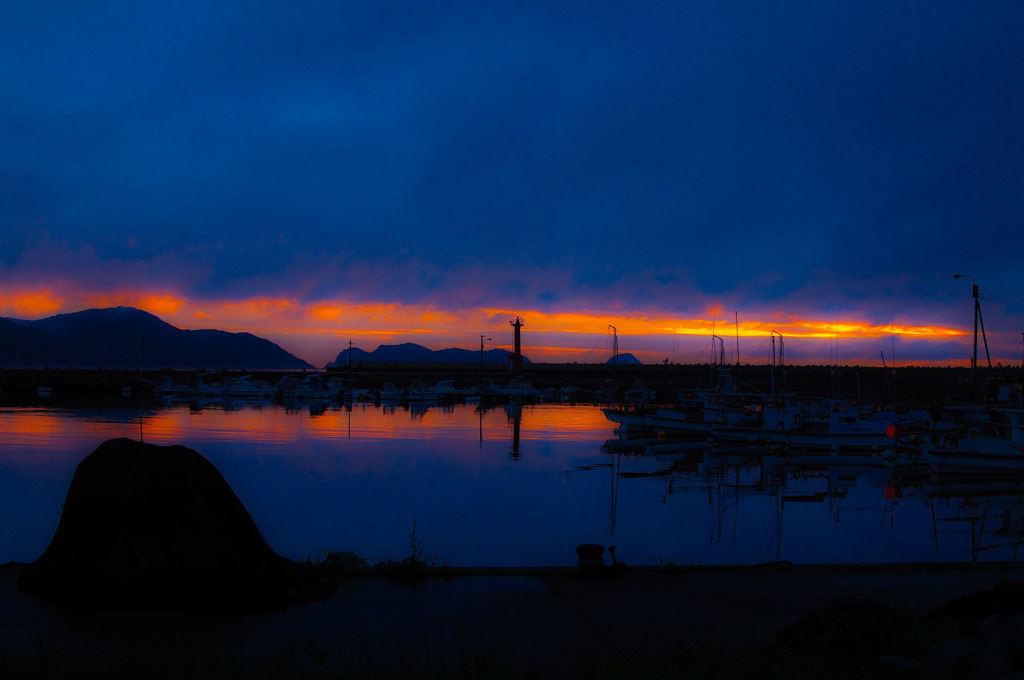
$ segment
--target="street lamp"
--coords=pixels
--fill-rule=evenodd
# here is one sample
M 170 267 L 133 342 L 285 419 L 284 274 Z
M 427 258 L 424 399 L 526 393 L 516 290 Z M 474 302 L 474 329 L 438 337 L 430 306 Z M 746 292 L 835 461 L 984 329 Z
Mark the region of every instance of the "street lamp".
M 480 334 L 480 378 L 482 383 L 483 379 L 484 363 L 484 346 L 485 336 Z M 487 342 L 491 340 L 491 338 L 486 338 Z
M 972 282 L 972 296 L 974 300 L 974 333 L 972 363 L 972 377 L 977 365 L 977 352 L 978 330 L 980 324 L 987 359 L 988 367 L 991 368 L 991 360 L 987 343 L 987 338 L 985 334 L 982 315 L 980 305 L 980 299 L 979 288 L 975 280 L 972 276 L 959 274 L 953 274 L 954 279 L 969 278 Z

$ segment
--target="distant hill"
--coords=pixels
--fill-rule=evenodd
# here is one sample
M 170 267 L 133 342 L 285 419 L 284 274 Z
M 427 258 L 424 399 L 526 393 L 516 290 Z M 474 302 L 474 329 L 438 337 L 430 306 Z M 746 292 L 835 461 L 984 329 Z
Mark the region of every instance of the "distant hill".
M 635 356 L 630 353 L 620 353 L 617 358 L 619 365 L 643 365 Z M 606 363 L 609 365 L 615 364 L 615 357 L 611 357 Z
M 0 317 L 0 366 L 11 367 L 137 368 L 142 354 L 144 368 L 279 369 L 293 370 L 314 367 L 269 341 L 248 333 L 234 333 L 217 330 L 184 330 L 177 328 L 146 312 L 128 307 L 93 309 L 30 321 Z
M 371 353 L 358 348 L 351 348 L 351 363 L 354 367 L 360 362 L 419 363 L 479 363 L 481 359 L 481 351 L 456 348 L 452 348 L 435 351 L 414 343 L 404 343 L 396 345 L 381 345 Z M 483 362 L 490 364 L 506 364 L 510 353 L 500 349 L 493 349 L 483 352 Z M 345 349 L 339 354 L 334 362 L 329 363 L 327 367 L 343 367 L 349 364 L 349 350 Z M 524 355 L 523 363 L 531 363 Z

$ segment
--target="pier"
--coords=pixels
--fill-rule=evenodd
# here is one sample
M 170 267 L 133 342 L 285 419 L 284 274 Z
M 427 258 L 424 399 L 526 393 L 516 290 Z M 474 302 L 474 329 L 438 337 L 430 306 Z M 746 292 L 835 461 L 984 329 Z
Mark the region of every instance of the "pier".
M 192 384 L 215 376 L 237 378 L 247 374 L 274 384 L 284 376 L 318 374 L 343 378 L 353 386 L 374 389 L 389 381 L 401 387 L 416 381 L 433 384 L 441 380 L 453 380 L 458 387 L 474 387 L 486 379 L 498 384 L 506 383 L 513 375 L 539 389 L 573 386 L 584 396 L 611 387 L 621 392 L 639 383 L 657 392 L 659 402 L 671 403 L 674 388 L 706 388 L 711 382 L 713 367 L 707 364 L 610 365 L 596 364 L 523 363 L 521 373 L 515 374 L 505 364 L 358 362 L 352 366 L 300 372 L 248 370 L 186 369 L 139 370 L 135 369 L 0 369 L 0 404 L 17 405 L 44 400 L 49 403 L 115 402 L 152 396 L 154 386 L 167 379 L 180 384 Z M 842 395 L 849 399 L 884 403 L 924 405 L 993 399 L 997 384 L 1022 381 L 1021 367 L 972 368 L 965 367 L 795 366 L 748 365 L 730 368 L 734 374 L 754 391 L 770 392 L 774 384 L 776 390 L 810 396 Z

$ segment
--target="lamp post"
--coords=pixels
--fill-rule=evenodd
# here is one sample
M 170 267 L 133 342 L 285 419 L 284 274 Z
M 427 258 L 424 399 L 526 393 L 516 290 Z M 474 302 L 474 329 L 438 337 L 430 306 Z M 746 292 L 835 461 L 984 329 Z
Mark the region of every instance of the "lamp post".
M 991 360 L 987 343 L 987 338 L 985 334 L 982 315 L 980 305 L 980 299 L 979 288 L 975 280 L 972 276 L 959 274 L 953 274 L 954 279 L 969 278 L 972 283 L 972 295 L 974 302 L 974 328 L 973 351 L 971 367 L 973 380 L 977 365 L 977 353 L 978 333 L 979 323 L 981 328 L 983 341 L 985 348 L 988 367 L 991 368 Z
M 482 385 L 483 380 L 484 364 L 484 343 L 485 339 L 484 335 L 480 335 L 480 380 Z M 489 338 L 485 338 L 489 341 L 492 340 Z

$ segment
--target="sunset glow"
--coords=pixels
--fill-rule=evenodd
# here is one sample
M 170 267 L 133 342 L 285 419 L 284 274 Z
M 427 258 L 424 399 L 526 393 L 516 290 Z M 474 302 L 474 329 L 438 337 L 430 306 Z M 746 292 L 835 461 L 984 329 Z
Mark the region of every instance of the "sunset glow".
M 60 312 L 64 303 L 63 299 L 55 295 L 49 290 L 30 290 L 6 289 L 0 286 L 0 314 L 21 318 L 35 319 L 55 314 Z
M 524 319 L 525 352 L 534 362 L 604 362 L 610 354 L 609 338 L 615 329 L 621 347 L 646 363 L 664 361 L 667 347 L 704 346 L 713 334 L 723 338 L 766 338 L 774 331 L 791 343 L 801 340 L 841 341 L 902 338 L 936 342 L 963 339 L 969 331 L 952 327 L 899 323 L 877 324 L 861 321 L 828 321 L 779 316 L 774 310 L 765 314 L 771 321 L 741 318 L 737 326 L 734 318 L 675 318 L 657 313 L 638 316 L 572 313 L 547 313 L 536 310 L 516 310 L 488 307 L 452 310 L 416 305 L 351 303 L 339 300 L 302 301 L 297 299 L 256 297 L 239 300 L 190 300 L 172 293 L 153 291 L 102 293 L 60 297 L 47 290 L 24 290 L 4 296 L 4 312 L 32 319 L 91 306 L 132 306 L 149 312 L 171 324 L 184 329 L 215 328 L 232 332 L 248 332 L 271 339 L 291 352 L 319 366 L 333 360 L 351 339 L 357 347 L 371 352 L 377 345 L 414 342 L 435 350 L 449 347 L 478 348 L 480 333 L 491 338 L 486 348 L 512 348 L 509 321 L 518 316 Z M 960 363 L 964 357 L 955 357 L 943 363 Z M 863 358 L 869 363 L 876 363 L 873 356 Z M 662 349 L 649 347 L 660 342 Z

